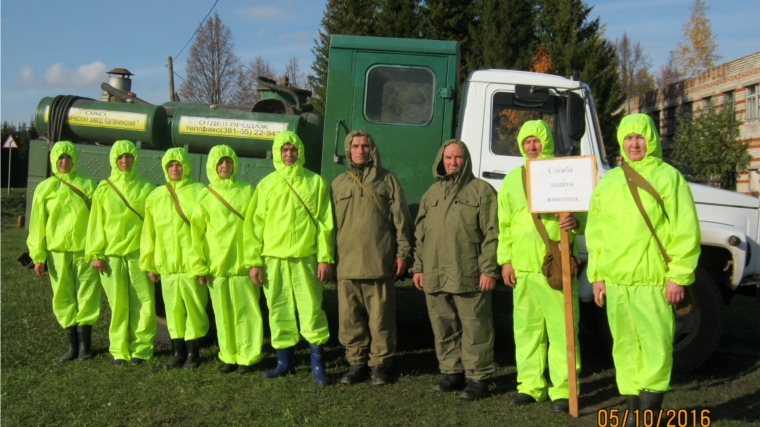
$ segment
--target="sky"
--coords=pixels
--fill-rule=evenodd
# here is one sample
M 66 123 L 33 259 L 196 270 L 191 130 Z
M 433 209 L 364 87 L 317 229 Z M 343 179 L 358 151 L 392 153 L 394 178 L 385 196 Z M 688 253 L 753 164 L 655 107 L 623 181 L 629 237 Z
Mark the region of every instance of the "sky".
M 136 0 L 126 1 L 100 0 L 13 0 L 0 3 L 0 120 L 14 123 L 29 122 L 39 101 L 45 96 L 76 95 L 98 99 L 100 95 L 100 83 L 108 81 L 107 71 L 117 67 L 126 68 L 133 73 L 132 93 L 155 105 L 168 101 L 167 56 L 173 56 L 175 72 L 183 77 L 189 46 L 181 51 L 216 0 Z M 319 29 L 325 2 L 318 0 L 269 0 L 265 1 L 219 0 L 214 9 L 233 34 L 235 51 L 244 65 L 259 55 L 281 73 L 290 57 L 298 58 L 301 71 L 309 72 L 313 59 L 312 48 Z M 630 1 L 586 0 L 586 4 L 593 7 L 590 19 L 600 18 L 607 38 L 614 41 L 627 32 L 632 41 L 639 42 L 652 63 L 654 71 L 667 61 L 669 53 L 683 37 L 682 25 L 688 18 L 693 0 L 644 0 Z M 717 52 L 726 62 L 760 50 L 760 33 L 756 24 L 760 0 L 736 0 L 729 3 L 716 0 L 707 0 L 708 14 L 718 45 Z M 177 91 L 182 80 L 175 76 Z

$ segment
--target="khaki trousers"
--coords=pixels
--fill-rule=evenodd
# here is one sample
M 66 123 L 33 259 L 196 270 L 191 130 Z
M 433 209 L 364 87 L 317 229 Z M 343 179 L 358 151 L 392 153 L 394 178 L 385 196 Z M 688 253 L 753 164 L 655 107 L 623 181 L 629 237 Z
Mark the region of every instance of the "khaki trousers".
M 395 290 L 395 279 L 391 277 L 382 279 L 339 280 L 338 287 L 339 317 L 339 340 L 346 348 L 346 359 L 352 365 L 368 363 L 369 366 L 387 367 L 391 365 L 397 342 L 397 334 L 395 318 L 396 307 Z
M 430 320 L 435 337 L 435 345 L 440 371 L 444 374 L 464 373 L 466 378 L 478 381 L 490 378 L 495 372 L 493 348 L 494 344 L 494 332 L 492 316 L 492 303 L 491 292 L 473 292 L 457 294 L 442 292 L 426 293 L 426 298 Z

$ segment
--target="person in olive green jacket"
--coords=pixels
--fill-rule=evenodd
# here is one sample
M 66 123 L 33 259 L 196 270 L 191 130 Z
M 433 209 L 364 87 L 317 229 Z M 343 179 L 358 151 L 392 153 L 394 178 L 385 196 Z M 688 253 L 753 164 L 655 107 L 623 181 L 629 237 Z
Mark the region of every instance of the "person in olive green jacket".
M 112 315 L 109 333 L 110 344 L 109 351 L 114 356 L 113 366 L 119 366 L 129 359 L 131 364 L 137 365 L 153 356 L 153 340 L 156 333 L 155 288 L 139 265 L 140 239 L 145 211 L 145 200 L 156 186 L 137 174 L 138 153 L 132 141 L 122 140 L 115 142 L 110 151 L 111 174 L 109 179 L 100 182 L 93 197 L 92 209 L 88 225 L 85 254 L 93 266 L 101 275 L 101 281 L 111 308 Z
M 344 142 L 348 171 L 336 177 L 331 186 L 337 233 L 336 254 L 339 312 L 339 340 L 346 348 L 346 357 L 351 366 L 348 373 L 340 380 L 341 384 L 350 385 L 364 379 L 369 364 L 374 385 L 388 384 L 386 368 L 390 366 L 396 346 L 395 301 L 395 279 L 405 272 L 411 256 L 412 222 L 402 187 L 394 174 L 382 167 L 379 152 L 371 136 L 366 131 L 356 130 L 347 135 Z
M 685 288 L 695 281 L 695 271 L 700 255 L 700 228 L 690 187 L 680 172 L 663 161 L 660 141 L 655 123 L 647 114 L 632 114 L 621 120 L 617 135 L 621 153 L 633 173 L 638 173 L 661 197 L 662 205 L 646 191 L 635 188 L 668 260 L 663 255 L 655 237 L 647 225 L 628 186 L 624 167 L 615 168 L 607 173 L 593 192 L 589 210 L 586 240 L 589 256 L 587 275 L 592 283 L 596 305 L 603 306 L 606 295 L 607 316 L 613 339 L 613 355 L 619 392 L 626 397 L 629 412 L 651 410 L 656 418 L 661 407 L 664 393 L 670 390 L 670 380 L 673 363 L 674 315 L 671 307 L 685 298 Z M 630 415 L 626 425 L 643 425 Z
M 50 154 L 53 176 L 45 180 L 36 187 L 32 204 L 27 242 L 35 273 L 40 277 L 47 277 L 44 267 L 47 260 L 53 292 L 53 310 L 60 325 L 65 329 L 69 345 L 68 352 L 57 360 L 63 362 L 75 359 L 87 360 L 92 357 L 90 348 L 92 327 L 98 320 L 101 304 L 101 290 L 100 279 L 96 271 L 91 268 L 84 253 L 90 205 L 96 186 L 95 181 L 77 171 L 78 155 L 73 143 L 66 141 L 59 141 L 54 144 Z
M 499 209 L 499 242 L 496 261 L 502 266 L 502 276 L 506 285 L 514 288 L 513 296 L 514 302 L 513 319 L 518 393 L 509 399 L 509 405 L 521 405 L 544 400 L 548 397 L 552 400 L 551 409 L 556 412 L 568 412 L 568 376 L 563 292 L 550 288 L 546 277 L 542 273 L 542 266 L 547 249 L 528 210 L 525 185 L 523 178 L 524 167 L 512 169 L 504 179 L 498 195 Z M 525 160 L 554 157 L 554 141 L 549 125 L 540 119 L 523 123 L 517 138 L 518 146 Z M 571 243 L 576 254 L 578 249 L 574 236 L 585 228 L 586 213 L 576 213 L 559 220 L 556 214 L 541 214 L 540 219 L 550 240 L 560 241 L 560 229 L 570 232 Z M 576 332 L 579 318 L 577 291 L 577 280 L 573 279 L 573 298 Z M 576 369 L 580 370 L 580 353 L 576 334 Z M 552 385 L 548 388 L 544 373 L 548 362 Z
M 491 293 L 499 276 L 499 267 L 496 262 L 497 237 L 497 202 L 496 193 L 491 185 L 473 175 L 469 151 L 463 142 L 449 139 L 440 149 L 433 165 L 433 176 L 438 179 L 422 197 L 416 223 L 416 244 L 413 283 L 419 289 L 425 291 L 429 315 L 436 341 L 436 349 L 440 370 L 446 376 L 433 387 L 436 392 L 443 392 L 465 387 L 465 378 L 469 380 L 460 396 L 464 400 L 474 400 L 483 396 L 487 390 L 487 380 L 496 372 L 493 357 L 494 332 L 492 316 Z
M 187 275 L 187 258 L 192 246 L 190 221 L 195 203 L 204 188 L 203 184 L 194 181 L 191 177 L 191 167 L 190 158 L 185 148 L 171 148 L 165 154 L 161 160 L 167 184 L 155 189 L 145 202 L 145 220 L 142 231 L 140 265 L 154 283 L 160 281 L 165 307 L 167 326 L 174 347 L 174 355 L 171 361 L 161 367 L 166 370 L 177 367 L 184 363 L 184 369 L 199 367 L 199 339 L 205 336 L 209 328 L 209 322 L 206 310 L 209 294 L 207 287 Z

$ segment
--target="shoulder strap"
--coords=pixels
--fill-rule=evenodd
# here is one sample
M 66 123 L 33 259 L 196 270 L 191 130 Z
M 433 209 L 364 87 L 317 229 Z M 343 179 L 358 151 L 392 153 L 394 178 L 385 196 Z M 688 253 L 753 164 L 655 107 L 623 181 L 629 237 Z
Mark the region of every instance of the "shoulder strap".
M 667 266 L 672 261 L 666 253 L 663 246 L 656 233 L 649 217 L 644 208 L 637 188 L 641 188 L 653 195 L 665 213 L 663 201 L 656 191 L 641 175 L 625 163 L 622 167 L 625 177 L 626 182 L 636 205 L 656 242 L 659 249 Z M 665 215 L 667 220 L 667 213 Z
M 125 197 L 119 190 L 110 180 L 111 179 L 106 179 L 106 181 L 114 190 L 119 196 L 125 204 L 127 208 L 131 210 L 134 213 L 141 219 L 139 220 L 143 220 L 143 217 L 133 208 Z
M 219 199 L 219 201 L 225 205 L 231 212 L 237 216 L 242 220 L 244 220 L 244 217 L 236 210 L 219 194 L 210 186 L 207 186 L 206 189 Z
M 183 212 L 180 205 L 178 198 L 174 189 L 171 185 L 170 183 L 166 183 L 166 186 L 173 200 L 175 207 L 177 211 L 180 216 L 188 226 L 190 226 L 190 222 Z
M 283 177 L 283 180 L 288 186 L 293 193 L 298 199 L 301 203 L 309 215 L 309 216 L 315 227 L 316 228 L 318 228 L 317 223 L 311 212 L 308 207 L 300 196 L 288 181 Z
M 82 198 L 85 204 L 89 211 L 91 208 L 91 201 L 83 192 L 73 185 L 63 180 L 59 177 L 57 175 L 53 175 L 55 178 L 68 187 L 76 194 L 81 198 Z
M 665 209 L 663 200 L 655 188 L 641 175 L 627 164 L 623 164 L 622 166 L 627 182 L 631 182 L 637 187 L 645 191 L 655 199 L 659 205 L 667 221 L 669 221 L 668 213 Z
M 537 231 L 541 237 L 548 252 L 550 245 L 548 235 L 545 226 L 541 220 L 539 214 L 535 213 L 530 214 L 532 218 Z M 523 189 L 527 198 L 526 170 L 524 166 L 522 168 L 522 181 Z
M 364 193 L 372 202 L 380 215 L 391 228 L 396 228 L 393 224 L 386 216 L 383 212 L 379 204 L 363 184 L 353 172 L 349 170 L 348 172 L 350 177 L 359 184 Z

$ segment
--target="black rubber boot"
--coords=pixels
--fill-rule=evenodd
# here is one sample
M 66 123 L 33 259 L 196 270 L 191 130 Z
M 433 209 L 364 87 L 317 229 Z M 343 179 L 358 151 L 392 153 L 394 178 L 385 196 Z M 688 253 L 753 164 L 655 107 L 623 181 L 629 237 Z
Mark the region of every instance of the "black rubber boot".
M 484 396 L 487 391 L 487 383 L 484 381 L 470 380 L 464 390 L 460 394 L 460 398 L 464 400 L 471 401 L 477 400 Z
M 310 358 L 312 374 L 317 385 L 322 386 L 327 386 L 331 384 L 331 379 L 326 373 L 324 363 L 324 348 L 320 345 L 310 344 Z
M 239 376 L 243 376 L 253 371 L 254 369 L 253 365 L 238 365 L 237 373 Z
M 187 350 L 184 339 L 172 339 L 173 349 L 174 350 L 172 359 L 167 363 L 161 366 L 163 370 L 169 370 L 175 368 L 177 368 L 185 362 Z
M 371 366 L 372 384 L 375 386 L 381 386 L 389 384 L 390 382 L 386 368 L 379 366 Z
M 645 420 L 647 425 L 656 424 L 662 405 L 664 393 L 656 392 L 649 392 L 642 390 L 639 395 L 640 420 L 639 425 L 644 425 Z
M 458 373 L 454 374 L 448 374 L 440 381 L 435 384 L 433 388 L 434 392 L 448 392 L 454 390 L 462 389 L 465 385 L 465 380 L 464 373 Z
M 639 410 L 639 395 L 625 395 L 628 414 L 625 423 L 625 427 L 637 427 L 636 418 L 637 410 Z
M 78 358 L 79 361 L 84 361 L 88 360 L 92 358 L 91 345 L 92 325 L 77 325 L 78 345 L 79 345 Z
M 277 360 L 277 366 L 273 369 L 269 371 L 266 371 L 261 374 L 263 378 L 275 378 L 277 377 L 295 373 L 295 369 L 292 363 L 292 359 L 294 351 L 293 347 L 286 349 L 276 350 Z
M 552 401 L 550 408 L 553 412 L 558 413 L 569 413 L 569 399 L 560 398 Z
M 340 379 L 340 384 L 345 385 L 352 385 L 361 382 L 365 380 L 367 375 L 367 364 L 355 364 L 350 366 L 349 371 Z
M 73 360 L 77 358 L 78 354 L 78 350 L 77 327 L 73 326 L 65 329 L 69 347 L 67 352 L 57 360 L 60 363 Z
M 228 364 L 224 362 L 223 361 L 220 368 L 218 371 L 219 373 L 226 374 L 236 371 L 239 367 L 235 364 Z
M 187 355 L 186 360 L 183 367 L 184 370 L 195 369 L 199 367 L 201 363 L 200 354 L 199 356 L 200 341 L 198 338 L 193 340 L 188 340 L 184 343 L 186 343 Z
M 533 403 L 536 403 L 536 399 L 530 395 L 523 393 L 518 393 L 508 398 L 508 404 L 512 406 L 520 406 Z

